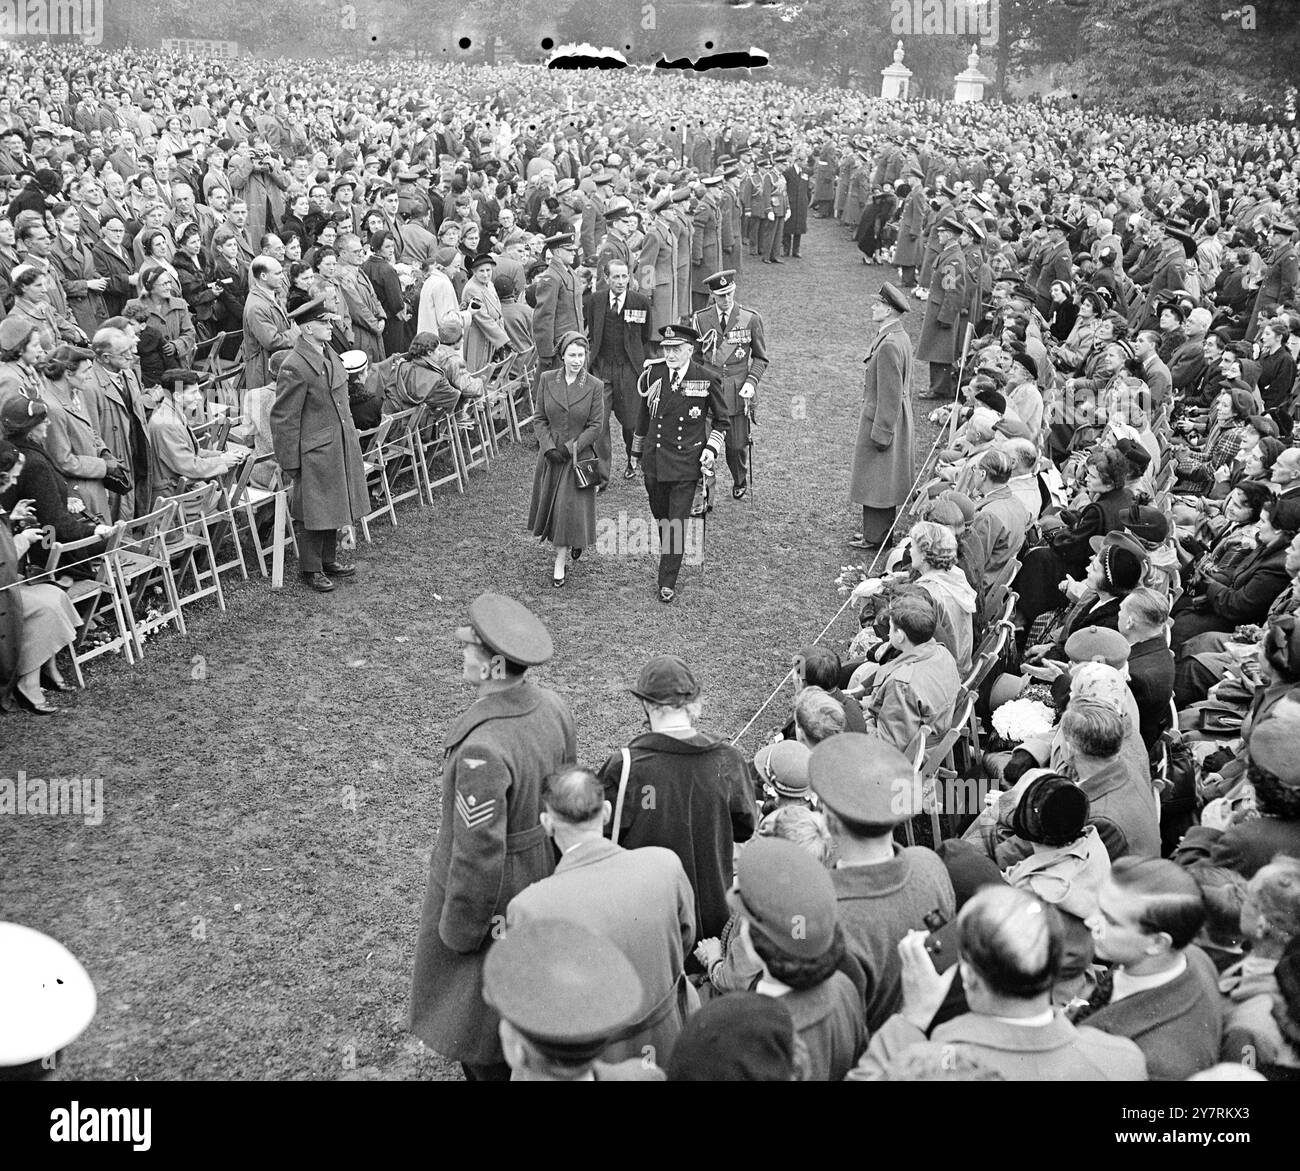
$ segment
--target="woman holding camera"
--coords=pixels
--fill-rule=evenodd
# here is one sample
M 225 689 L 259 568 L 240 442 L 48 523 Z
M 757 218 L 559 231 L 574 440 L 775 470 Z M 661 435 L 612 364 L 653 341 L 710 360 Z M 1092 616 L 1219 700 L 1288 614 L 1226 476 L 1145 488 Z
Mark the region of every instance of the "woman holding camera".
M 487 252 L 474 256 L 470 265 L 471 276 L 463 288 L 459 301 L 461 309 L 468 309 L 471 314 L 466 342 L 466 364 L 471 372 L 482 371 L 492 360 L 493 356 L 501 347 L 510 344 L 504 325 L 501 303 L 493 283 L 496 266 L 495 256 Z
M 558 368 L 540 374 L 536 396 L 537 414 L 534 426 L 540 448 L 527 521 L 532 534 L 555 545 L 553 586 L 558 589 L 566 583 L 566 556 L 571 548 L 575 562 L 595 537 L 595 499 L 598 474 L 594 446 L 603 421 L 603 383 L 587 371 L 588 340 L 579 331 L 569 331 L 560 338 L 556 351 L 561 363 Z

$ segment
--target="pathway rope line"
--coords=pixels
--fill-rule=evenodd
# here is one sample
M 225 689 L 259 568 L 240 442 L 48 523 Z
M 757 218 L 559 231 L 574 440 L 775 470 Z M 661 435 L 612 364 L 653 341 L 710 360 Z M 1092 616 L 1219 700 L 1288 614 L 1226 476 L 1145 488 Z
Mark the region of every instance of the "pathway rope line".
M 949 435 L 949 428 L 947 424 L 939 428 L 934 442 L 910 488 L 903 504 L 899 509 L 871 564 L 871 570 L 890 546 L 894 532 L 899 522 L 909 511 L 922 484 L 927 482 L 932 460 L 938 452 L 940 445 Z M 794 674 L 796 669 L 793 664 L 768 697 L 741 730 L 730 742 L 734 746 L 741 741 L 764 712 L 777 697 Z M 845 600 L 828 623 L 812 641 L 812 645 L 818 645 L 840 618 L 852 602 L 851 594 Z M 952 418 L 956 417 L 960 391 L 958 391 L 951 406 Z

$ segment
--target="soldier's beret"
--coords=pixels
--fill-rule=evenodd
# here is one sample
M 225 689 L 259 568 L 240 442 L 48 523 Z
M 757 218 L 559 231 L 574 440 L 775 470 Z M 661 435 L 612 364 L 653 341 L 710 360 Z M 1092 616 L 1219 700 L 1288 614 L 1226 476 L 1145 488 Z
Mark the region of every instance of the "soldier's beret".
M 84 967 L 61 943 L 34 929 L 11 922 L 0 922 L 0 1067 L 10 1068 L 36 1062 L 55 1054 L 78 1037 L 94 1017 L 97 1002 L 94 986 Z
M 542 1049 L 575 1062 L 593 1059 L 607 1046 L 611 1037 L 640 1016 L 645 988 L 630 961 L 613 942 L 575 922 L 556 919 L 523 923 L 513 927 L 488 951 L 483 970 L 483 998 L 502 1017 Z
M 885 303 L 892 309 L 900 314 L 908 312 L 910 308 L 910 303 L 907 297 L 896 286 L 889 282 L 884 282 L 877 294 L 877 298 Z
M 542 621 L 518 601 L 506 596 L 489 592 L 479 595 L 469 606 L 469 626 L 457 628 L 456 635 L 462 642 L 478 642 L 508 661 L 525 667 L 543 664 L 553 656 L 554 648 L 550 635 Z
M 781 838 L 758 837 L 747 844 L 736 865 L 736 893 L 728 899 L 747 919 L 751 928 L 787 956 L 804 959 L 818 959 L 833 945 L 836 922 L 836 896 L 828 870 L 804 849 Z
M 813 790 L 825 805 L 844 820 L 858 825 L 891 826 L 907 820 L 921 810 L 921 787 L 912 765 L 898 750 L 876 737 L 861 733 L 844 732 L 829 738 L 814 747 L 810 760 L 810 781 Z
M 1071 663 L 1096 662 L 1104 663 L 1118 670 L 1127 663 L 1130 653 L 1129 643 L 1118 631 L 1108 628 L 1090 626 L 1075 631 L 1065 642 L 1065 652 Z

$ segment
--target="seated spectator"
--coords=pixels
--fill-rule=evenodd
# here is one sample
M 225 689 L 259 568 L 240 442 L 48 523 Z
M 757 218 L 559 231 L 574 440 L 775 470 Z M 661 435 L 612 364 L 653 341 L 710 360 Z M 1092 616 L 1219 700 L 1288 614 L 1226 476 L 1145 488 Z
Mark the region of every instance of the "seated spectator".
M 1128 682 L 1138 707 L 1140 735 L 1150 754 L 1154 752 L 1161 736 L 1170 725 L 1170 700 L 1173 694 L 1174 676 L 1174 657 L 1166 642 L 1170 611 L 1167 595 L 1148 587 L 1139 587 L 1128 594 L 1120 604 L 1118 628 L 1130 645 L 1128 661 Z
M 1087 1026 L 1077 1027 L 1051 1005 L 1051 990 L 1059 971 L 1065 938 L 1059 914 L 1028 892 L 1005 886 L 988 886 L 978 891 L 959 913 L 959 965 L 948 971 L 960 976 L 969 1011 L 928 1029 L 943 1003 L 953 976 L 939 975 L 925 947 L 926 934 L 918 929 L 905 936 L 896 947 L 908 981 L 901 1008 L 872 1037 L 866 1053 L 847 1080 L 882 1080 L 890 1067 L 926 1041 L 947 1046 L 997 1071 L 1008 1081 L 1144 1081 L 1147 1072 L 1143 1053 L 1134 1043 Z
M 738 992 L 711 1001 L 688 1020 L 672 1051 L 666 1071 L 669 1082 L 788 1082 L 796 1080 L 796 1040 L 793 1019 L 782 1001 L 748 992 Z
M 775 838 L 760 838 L 741 851 L 730 901 L 740 920 L 739 931 L 763 966 L 754 991 L 782 1001 L 791 1016 L 807 1057 L 799 1072 L 804 1081 L 840 1081 L 855 1064 L 867 1041 L 861 993 L 839 968 L 845 952 L 845 937 L 836 917 L 836 895 L 826 868 L 794 844 Z M 802 929 L 792 933 L 790 925 L 797 920 Z
M 755 755 L 753 762 L 754 771 L 758 780 L 762 815 L 766 816 L 786 806 L 810 808 L 814 802 L 809 785 L 808 766 L 811 750 L 807 744 L 793 739 L 782 739 L 761 747 Z
M 1087 1005 L 1074 1018 L 1112 1035 L 1129 1038 L 1142 1049 L 1151 1080 L 1181 1081 L 1218 1062 L 1225 1020 L 1214 965 L 1193 942 L 1205 919 L 1204 899 L 1194 879 L 1174 862 L 1157 858 L 1126 858 L 1116 861 L 1101 893 L 1099 909 L 1090 921 L 1098 959 L 1111 965 Z
M 857 700 L 845 694 L 840 687 L 843 668 L 838 654 L 829 648 L 817 645 L 811 645 L 800 650 L 796 657 L 796 685 L 801 688 L 809 686 L 819 688 L 843 706 L 845 719 L 843 730 L 865 732 L 866 726 L 860 705 Z M 796 721 L 792 718 L 781 732 L 788 739 L 796 739 Z
M 868 688 L 863 708 L 869 732 L 901 751 L 912 752 L 923 727 L 935 736 L 942 736 L 948 729 L 962 681 L 951 653 L 934 640 L 937 623 L 936 608 L 928 597 L 902 596 L 892 603 L 889 610 L 890 644 L 899 654 L 881 665 L 864 685 Z
M 811 748 L 829 738 L 842 733 L 846 730 L 847 721 L 844 707 L 820 687 L 804 686 L 795 697 L 793 722 L 796 741 Z
M 1273 1065 L 1288 1046 L 1274 1017 L 1274 1005 L 1280 998 L 1275 969 L 1291 941 L 1300 938 L 1300 859 L 1279 854 L 1274 861 L 1257 871 L 1246 886 L 1240 917 L 1241 931 L 1250 953 L 1221 974 L 1218 986 L 1226 1001 L 1226 1018 L 1220 1060 L 1256 1066 Z
M 371 367 L 369 382 L 372 392 L 382 395 L 383 409 L 386 414 L 395 414 L 422 403 L 427 403 L 433 419 L 441 419 L 456 411 L 466 398 L 476 398 L 482 391 L 482 380 L 469 373 L 454 343 L 442 346 L 434 335 L 422 333 L 414 337 L 408 350 Z M 448 337 L 452 334 L 454 328 L 448 328 Z
M 203 391 L 198 386 L 198 376 L 191 371 L 172 370 L 164 382 L 163 400 L 150 417 L 148 424 L 150 464 L 150 508 L 157 509 L 163 499 L 183 494 L 195 486 L 197 482 L 219 479 L 249 454 L 246 448 L 239 447 L 223 452 L 200 448 L 187 419 L 204 407 Z
M 934 603 L 937 622 L 935 639 L 952 654 L 960 675 L 965 676 L 972 666 L 974 629 L 973 620 L 976 609 L 975 591 L 956 564 L 958 550 L 956 538 L 947 527 L 923 520 L 914 525 L 909 534 L 912 567 L 915 573 L 914 583 L 923 589 Z

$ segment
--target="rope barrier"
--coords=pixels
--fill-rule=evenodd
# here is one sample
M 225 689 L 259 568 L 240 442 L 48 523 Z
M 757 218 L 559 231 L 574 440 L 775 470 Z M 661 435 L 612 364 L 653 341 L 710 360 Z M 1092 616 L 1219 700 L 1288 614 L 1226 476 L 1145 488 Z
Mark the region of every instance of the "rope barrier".
M 898 523 L 908 512 L 921 485 L 926 482 L 932 458 L 936 455 L 945 436 L 946 426 L 939 428 L 935 440 L 881 544 L 872 560 L 871 569 L 875 570 L 876 564 L 888 548 Z M 734 746 L 740 742 L 763 713 L 777 697 L 795 672 L 796 668 L 792 666 L 785 674 L 776 687 L 738 734 L 729 741 Z M 818 645 L 853 601 L 851 593 L 824 628 L 813 640 L 811 645 Z M 954 417 L 957 412 L 960 390 L 957 390 L 951 407 Z

